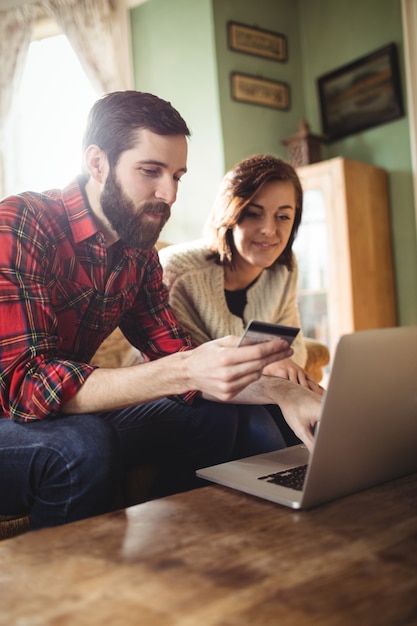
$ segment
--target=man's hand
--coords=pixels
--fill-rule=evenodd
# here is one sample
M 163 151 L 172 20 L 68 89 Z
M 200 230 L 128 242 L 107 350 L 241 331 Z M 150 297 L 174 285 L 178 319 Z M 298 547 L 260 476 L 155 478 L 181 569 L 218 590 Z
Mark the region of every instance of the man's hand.
M 314 445 L 314 436 L 313 431 L 316 424 L 320 419 L 322 399 L 319 393 L 315 393 L 299 384 L 295 384 L 282 378 L 274 376 L 263 376 L 254 379 L 236 395 L 224 400 L 236 403 L 264 405 L 275 404 L 279 406 L 287 423 L 296 435 L 300 438 L 311 452 Z M 208 399 L 220 399 L 218 395 L 213 398 L 205 395 Z
M 261 343 L 237 347 L 239 337 L 229 336 L 202 344 L 197 348 L 184 354 L 188 357 L 185 361 L 185 365 L 190 381 L 188 388 L 201 390 L 206 398 L 211 396 L 219 400 L 227 402 L 233 401 L 236 395 L 261 377 L 263 369 L 269 364 L 282 359 L 287 359 L 294 353 L 285 340 L 279 339 Z
M 298 365 L 291 359 L 285 359 L 268 365 L 263 371 L 264 375 L 280 377 L 302 386 L 320 395 L 323 394 L 324 389 L 310 377 L 304 369 Z

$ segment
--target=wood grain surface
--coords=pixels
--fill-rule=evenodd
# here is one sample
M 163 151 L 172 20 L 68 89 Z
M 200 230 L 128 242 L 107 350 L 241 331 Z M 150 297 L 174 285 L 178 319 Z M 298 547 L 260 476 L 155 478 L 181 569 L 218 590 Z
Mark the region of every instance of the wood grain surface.
M 298 512 L 218 486 L 207 487 L 61 527 L 33 532 L 0 543 L 0 624 L 22 626 L 110 625 L 115 626 L 255 626 L 352 625 L 359 626 L 417 624 L 417 475 L 413 475 L 308 511 Z

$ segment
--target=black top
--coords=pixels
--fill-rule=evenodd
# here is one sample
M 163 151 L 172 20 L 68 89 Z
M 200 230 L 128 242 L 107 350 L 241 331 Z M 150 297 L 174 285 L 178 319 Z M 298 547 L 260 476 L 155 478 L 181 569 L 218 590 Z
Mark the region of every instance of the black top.
M 248 288 L 249 287 L 239 290 L 234 291 L 224 290 L 226 301 L 230 312 L 235 315 L 243 319 L 243 314 L 247 301 L 246 295 Z
M 226 301 L 230 312 L 235 315 L 243 319 L 243 315 L 247 302 L 247 292 L 252 285 L 256 282 L 258 278 L 257 278 L 246 287 L 242 289 L 232 291 L 228 290 L 224 290 Z

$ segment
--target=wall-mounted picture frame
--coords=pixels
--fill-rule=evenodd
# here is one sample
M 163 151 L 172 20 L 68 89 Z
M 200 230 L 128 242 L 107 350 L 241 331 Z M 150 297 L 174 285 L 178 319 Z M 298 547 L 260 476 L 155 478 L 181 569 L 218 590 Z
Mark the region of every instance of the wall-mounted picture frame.
M 322 130 L 328 141 L 333 141 L 396 119 L 404 115 L 403 101 L 402 97 L 396 45 L 392 43 L 318 78 L 317 83 L 321 110 Z
M 277 81 L 249 75 L 238 72 L 231 72 L 231 89 L 232 97 L 235 101 L 247 103 L 283 110 L 288 110 L 290 107 L 290 89 L 287 83 Z
M 283 62 L 287 61 L 288 55 L 287 37 L 285 35 L 256 27 L 243 24 L 236 22 L 228 22 L 228 43 L 231 50 L 257 56 L 276 61 Z

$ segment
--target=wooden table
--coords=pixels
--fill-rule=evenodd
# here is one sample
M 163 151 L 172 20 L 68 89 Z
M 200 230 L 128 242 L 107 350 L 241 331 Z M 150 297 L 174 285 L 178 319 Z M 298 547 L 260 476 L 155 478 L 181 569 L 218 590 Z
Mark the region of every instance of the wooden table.
M 308 511 L 297 512 L 218 486 L 207 487 L 61 527 L 33 532 L 0 543 L 0 624 L 10 626 L 83 625 L 136 626 L 257 626 L 316 625 L 393 626 L 417 624 L 417 474 Z

